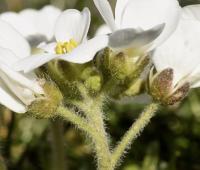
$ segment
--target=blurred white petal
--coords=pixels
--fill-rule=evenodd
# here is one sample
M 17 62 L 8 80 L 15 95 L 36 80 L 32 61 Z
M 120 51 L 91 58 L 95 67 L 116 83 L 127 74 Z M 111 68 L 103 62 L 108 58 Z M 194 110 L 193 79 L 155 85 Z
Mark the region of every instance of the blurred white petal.
M 52 39 L 54 35 L 55 23 L 58 17 L 61 13 L 61 10 L 53 6 L 49 5 L 46 6 L 40 10 L 31 9 L 27 9 L 23 10 L 19 13 L 11 12 L 6 12 L 1 14 L 0 17 L 3 20 L 9 23 L 10 24 L 18 31 L 24 36 L 28 38 L 35 38 L 33 39 L 39 38 L 42 36 L 46 37 L 46 39 L 50 40 Z
M 24 75 L 20 73 L 15 71 L 9 67 L 3 64 L 0 64 L 0 68 L 1 72 L 3 72 L 6 76 L 6 77 L 16 83 L 12 83 L 14 84 L 18 84 L 20 86 L 24 86 L 22 87 L 27 88 L 31 90 L 37 94 L 42 94 L 43 92 L 43 91 L 39 85 L 38 84 L 38 83 L 28 79 L 27 77 L 23 76 Z
M 161 71 L 167 68 L 172 68 L 174 71 L 174 85 L 183 79 L 187 79 L 189 82 L 191 77 L 192 79 L 197 76 L 200 75 L 200 50 L 199 46 L 200 42 L 200 22 L 193 20 L 186 20 L 182 19 L 179 24 L 178 28 L 177 29 L 171 37 L 162 45 L 155 50 L 153 57 L 153 61 L 158 71 Z
M 122 18 L 126 9 L 127 5 L 130 1 L 133 1 L 131 0 L 117 0 L 115 10 L 115 22 L 117 25 L 119 29 L 121 26 Z
M 9 76 L 11 76 L 9 72 L 8 74 L 5 72 L 9 69 L 7 68 L 3 68 L 1 64 L 0 69 L 0 76 L 3 82 L 4 82 L 6 86 L 13 94 L 14 95 L 19 99 L 19 101 L 23 102 L 26 105 L 30 105 L 33 100 L 34 102 L 35 98 L 34 94 L 32 90 L 23 86 L 24 85 L 19 84 L 20 79 L 21 81 L 25 79 L 25 78 L 23 79 L 19 76 L 15 78 L 19 78 L 20 77 L 19 81 L 15 81 L 15 80 L 11 78 L 14 78 Z M 15 76 L 17 73 L 18 72 L 15 72 Z M 10 72 L 12 71 L 8 71 Z
M 20 58 L 18 57 L 10 50 L 0 47 L 0 63 L 3 63 L 11 67 L 12 67 L 13 64 L 17 62 Z
M 20 32 L 23 36 L 28 37 L 28 36 L 37 34 L 34 23 L 32 17 L 29 16 L 29 13 L 36 13 L 36 11 L 34 10 L 30 10 L 28 9 L 26 10 L 20 14 L 12 12 L 7 12 L 0 15 L 0 19 L 1 19 L 7 22 L 13 26 L 16 30 Z M 34 20 L 35 22 L 35 19 Z
M 39 11 L 39 15 L 36 21 L 36 27 L 39 34 L 44 35 L 46 36 L 48 40 L 51 40 L 53 37 L 54 36 L 55 24 L 58 18 L 61 13 L 61 10 L 53 6 L 49 5 L 47 6 L 46 6 L 42 9 Z
M 8 90 L 10 89 L 7 89 L 5 85 L 0 81 L 0 103 L 8 108 L 13 111 L 19 113 L 24 113 L 26 112 L 26 108 L 25 105 L 20 102 L 19 99 L 18 99 L 12 95 L 12 93 Z
M 131 28 L 118 30 L 111 34 L 109 38 L 109 47 L 113 48 L 114 49 L 121 49 L 123 50 L 125 48 L 141 48 L 151 43 L 161 34 L 163 30 L 165 25 L 163 24 L 156 26 L 146 31 L 136 30 Z
M 44 54 L 39 54 L 30 56 L 21 60 L 14 64 L 14 66 L 13 66 L 16 71 L 22 71 L 26 73 L 31 71 L 41 66 L 46 63 L 47 63 L 53 59 L 59 58 L 58 57 L 58 55 L 54 54 L 42 53 Z
M 172 34 L 176 27 L 178 23 L 180 17 L 181 9 L 177 0 L 131 0 L 127 4 L 123 14 L 121 24 L 121 28 L 136 28 L 134 29 L 140 28 L 143 30 L 147 30 L 157 25 L 164 23 L 166 24 L 165 28 L 163 32 L 160 36 L 154 43 L 154 47 L 158 46 L 159 45 L 163 42 Z
M 111 27 L 109 27 L 105 24 L 103 25 L 101 25 L 96 32 L 95 35 L 103 35 L 110 34 L 112 32 L 110 28 Z
M 106 0 L 93 0 L 97 8 L 102 16 L 106 23 L 110 28 L 112 31 L 116 30 L 116 27 L 114 18 L 112 10 L 110 5 L 108 1 Z
M 5 22 L 1 20 L 0 21 L 0 47 L 2 47 L 10 50 L 17 55 L 17 57 L 23 58 L 29 56 L 30 54 L 30 47 L 28 43 L 23 37 L 22 35 L 15 30 L 12 26 Z

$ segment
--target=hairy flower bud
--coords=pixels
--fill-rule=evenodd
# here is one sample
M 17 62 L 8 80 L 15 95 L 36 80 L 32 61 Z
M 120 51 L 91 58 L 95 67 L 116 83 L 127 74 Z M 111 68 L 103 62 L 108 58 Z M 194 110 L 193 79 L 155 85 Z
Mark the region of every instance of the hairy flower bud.
M 132 65 L 132 63 L 131 58 L 130 58 L 126 55 L 123 53 L 119 53 L 111 59 L 110 64 L 110 71 L 113 77 L 118 80 L 122 81 L 133 72 L 135 68 Z
M 182 101 L 187 95 L 189 91 L 190 86 L 189 83 L 179 84 L 174 87 L 173 85 L 174 73 L 172 69 L 168 68 L 159 73 L 155 74 L 157 75 L 152 75 L 152 72 L 151 72 L 149 84 L 149 92 L 151 96 L 152 96 L 154 100 L 159 102 L 165 105 L 173 105 L 178 102 Z
M 52 117 L 56 115 L 56 111 L 60 104 L 62 103 L 63 97 L 60 91 L 55 85 L 54 83 L 50 82 L 46 82 L 44 85 L 43 90 L 44 88 L 45 96 L 42 98 L 40 98 L 34 101 L 29 107 L 29 112 L 34 116 L 41 118 L 48 118 Z
M 97 75 L 89 77 L 85 82 L 85 85 L 88 90 L 93 93 L 99 92 L 101 89 L 101 77 Z
M 118 53 L 118 54 L 111 58 L 110 61 L 110 66 L 109 68 L 112 75 L 112 76 L 118 80 L 123 81 L 127 79 L 134 79 L 140 77 L 141 73 L 143 72 L 145 67 L 147 66 L 149 62 L 149 58 L 147 57 L 138 56 L 136 57 L 131 57 L 127 55 L 124 53 Z

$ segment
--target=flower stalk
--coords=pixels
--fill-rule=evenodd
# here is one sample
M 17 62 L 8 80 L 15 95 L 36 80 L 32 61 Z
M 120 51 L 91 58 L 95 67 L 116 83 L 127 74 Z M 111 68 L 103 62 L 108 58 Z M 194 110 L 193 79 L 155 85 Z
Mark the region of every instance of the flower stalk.
M 119 164 L 120 160 L 124 153 L 129 147 L 133 141 L 137 138 L 144 128 L 150 121 L 153 116 L 154 116 L 156 111 L 158 110 L 159 104 L 155 103 L 150 104 L 142 113 L 139 118 L 135 121 L 131 127 L 126 133 L 122 139 L 116 147 L 112 153 L 109 144 L 109 139 L 105 129 L 104 120 L 104 114 L 102 110 L 103 104 L 105 100 L 105 96 L 102 94 L 96 97 L 90 97 L 88 94 L 86 89 L 79 83 L 79 90 L 82 96 L 82 101 L 72 101 L 73 105 L 77 107 L 81 111 L 84 113 L 84 117 L 64 107 L 59 107 L 57 111 L 59 115 L 78 127 L 81 130 L 87 134 L 91 140 L 97 159 L 97 164 L 98 170 L 114 170 Z
M 146 107 L 146 108 L 139 117 L 132 125 L 130 128 L 123 137 L 119 143 L 114 150 L 112 154 L 112 166 L 115 167 L 117 166 L 120 161 L 121 158 L 125 152 L 130 146 L 134 140 L 138 137 L 143 130 L 145 126 L 147 126 L 151 119 L 155 114 L 156 111 L 158 110 L 159 106 L 157 103 L 153 103 Z

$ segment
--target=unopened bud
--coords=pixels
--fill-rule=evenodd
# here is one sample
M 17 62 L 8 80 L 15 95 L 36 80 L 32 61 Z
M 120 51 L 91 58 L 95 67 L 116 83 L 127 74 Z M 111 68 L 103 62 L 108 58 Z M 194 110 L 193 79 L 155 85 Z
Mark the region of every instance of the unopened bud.
M 120 53 L 118 54 L 111 59 L 110 64 L 110 68 L 109 68 L 111 73 L 114 78 L 121 81 L 122 80 L 123 80 L 133 72 L 134 68 L 132 65 L 132 61 L 131 60 L 128 56 L 123 53 Z
M 82 71 L 81 76 L 80 76 L 82 80 L 86 80 L 89 78 L 87 77 L 93 76 L 98 74 L 98 72 L 94 67 L 88 66 L 90 67 L 87 67 Z
M 88 78 L 85 82 L 85 85 L 88 90 L 93 93 L 99 92 L 101 89 L 101 77 L 98 75 L 94 75 L 96 76 L 92 76 Z
M 122 79 L 122 81 L 126 79 L 132 80 L 140 77 L 141 73 L 143 72 L 145 68 L 149 63 L 149 57 L 147 56 L 143 57 L 139 56 L 135 57 L 131 57 L 127 55 L 124 53 L 120 53 L 115 56 L 115 58 L 114 56 L 110 62 L 110 70 L 112 74 L 112 76 L 121 81 Z
M 56 111 L 60 104 L 62 103 L 63 97 L 60 91 L 55 85 L 54 83 L 50 82 L 46 82 L 44 85 L 43 90 L 44 88 L 45 95 L 44 97 L 36 99 L 29 107 L 29 112 L 34 116 L 41 118 L 47 118 L 54 117 L 56 113 Z
M 172 69 L 168 68 L 150 78 L 149 87 L 149 92 L 155 101 L 159 102 L 165 105 L 173 105 L 178 102 L 182 101 L 187 95 L 189 91 L 190 86 L 189 83 L 186 82 L 185 84 L 179 86 L 179 87 L 177 90 L 173 85 L 174 73 Z

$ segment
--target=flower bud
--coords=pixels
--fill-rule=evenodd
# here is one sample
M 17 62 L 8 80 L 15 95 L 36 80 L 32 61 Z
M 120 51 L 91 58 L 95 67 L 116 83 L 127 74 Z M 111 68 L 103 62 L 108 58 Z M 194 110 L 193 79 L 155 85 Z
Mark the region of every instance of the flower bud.
M 54 83 L 50 82 L 46 82 L 43 87 L 45 94 L 45 96 L 41 98 L 36 99 L 29 107 L 28 109 L 29 113 L 30 113 L 34 116 L 41 118 L 48 118 L 53 117 L 56 115 L 56 111 L 60 104 L 62 103 L 63 97 L 60 91 L 55 85 Z
M 189 91 L 190 86 L 189 83 L 179 84 L 174 87 L 173 85 L 174 73 L 172 69 L 168 68 L 159 73 L 155 74 L 157 75 L 152 75 L 152 72 L 150 73 L 149 90 L 150 95 L 152 96 L 154 100 L 161 103 L 165 105 L 173 105 L 178 102 L 182 101 L 187 95 Z
M 110 62 L 110 66 L 109 67 L 112 77 L 113 77 L 118 80 L 121 81 L 125 80 L 129 75 L 133 73 L 135 69 L 133 64 L 132 59 L 123 53 L 119 53 L 116 55 L 112 58 L 111 58 Z
M 123 81 L 128 78 L 128 79 L 137 78 L 140 76 L 141 72 L 143 72 L 145 67 L 149 64 L 149 57 L 147 56 L 136 56 L 132 57 L 123 52 L 118 52 L 120 53 L 113 52 L 110 48 L 106 48 L 103 52 L 99 53 L 97 57 L 96 58 L 95 63 L 98 69 L 103 73 L 104 77 L 106 77 L 109 75 L 116 80 L 121 81 Z
M 92 76 L 97 75 L 99 74 L 97 70 L 93 67 L 89 66 L 90 67 L 86 67 L 82 72 L 80 78 L 84 81 L 88 79 L 88 77 Z
M 96 76 L 92 76 L 88 78 L 85 82 L 85 85 L 88 90 L 93 93 L 96 93 L 100 91 L 101 89 L 101 77 L 98 75 L 94 75 Z

